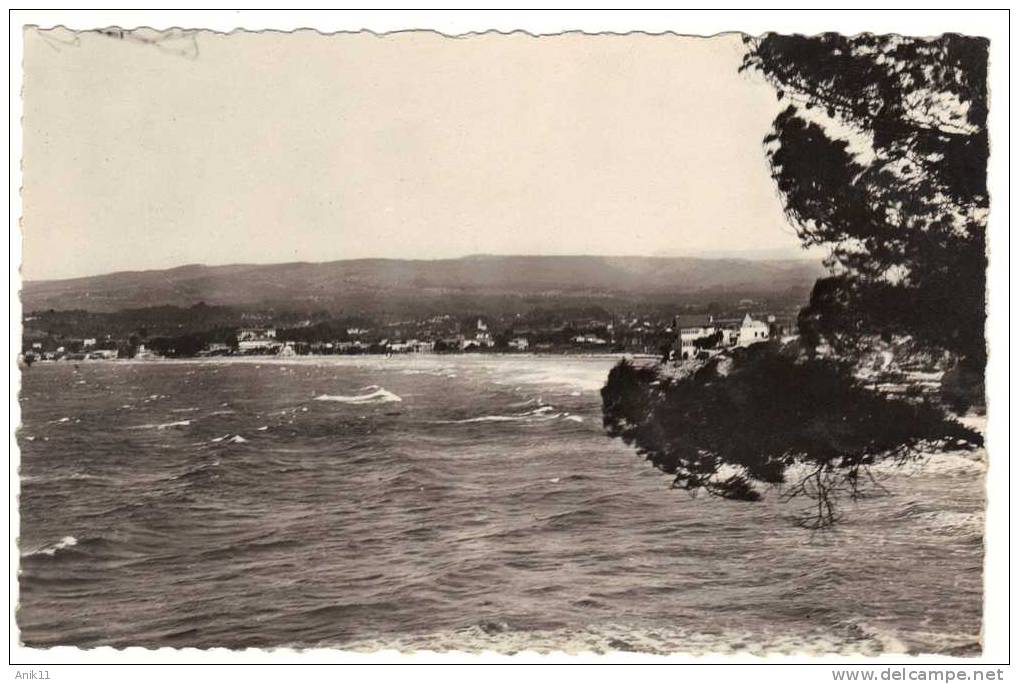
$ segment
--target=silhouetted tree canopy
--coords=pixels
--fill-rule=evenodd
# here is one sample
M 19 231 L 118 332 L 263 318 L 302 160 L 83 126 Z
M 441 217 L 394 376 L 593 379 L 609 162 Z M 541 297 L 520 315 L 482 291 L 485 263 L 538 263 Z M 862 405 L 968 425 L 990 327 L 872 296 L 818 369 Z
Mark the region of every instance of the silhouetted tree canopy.
M 776 118 L 763 147 L 787 214 L 804 245 L 827 247 L 832 275 L 818 281 L 798 318 L 799 342 L 783 347 L 774 341 L 721 352 L 690 372 L 620 363 L 611 372 L 602 393 L 604 426 L 609 434 L 622 439 L 673 478 L 674 487 L 745 501 L 759 500 L 763 487 L 778 485 L 787 497 L 806 496 L 816 504 L 803 523 L 818 528 L 834 522 L 839 491 L 858 496 L 862 479 L 878 461 L 903 462 L 927 450 L 979 447 L 982 436 L 946 415 L 944 408 L 916 392 L 893 397 L 861 379 L 878 348 L 918 359 L 951 359 L 944 383 L 953 382 L 944 403 L 960 411 L 981 394 L 986 352 L 984 339 L 988 154 L 986 85 L 988 40 L 954 35 L 932 38 L 826 34 L 814 37 L 770 35 L 746 39 L 749 48 L 741 68 L 764 76 L 787 105 Z
M 873 391 L 853 376 L 852 365 L 829 358 L 805 358 L 795 344 L 784 347 L 770 341 L 716 356 L 686 376 L 664 375 L 659 367 L 637 367 L 625 361 L 613 368 L 602 392 L 604 426 L 608 434 L 636 447 L 654 466 L 674 476 L 673 487 L 689 490 L 703 489 L 723 498 L 750 501 L 760 499 L 762 485 L 782 485 L 786 496 L 807 495 L 818 504 L 804 520 L 810 526 L 824 526 L 836 520 L 836 492 L 843 489 L 855 496 L 868 467 L 882 460 L 907 461 L 923 450 L 942 447 L 969 448 L 983 444 L 981 436 L 927 403 L 886 396 Z M 786 480 L 799 466 L 799 479 L 791 484 Z
M 742 67 L 762 74 L 789 105 L 776 119 L 773 131 L 765 140 L 766 152 L 786 210 L 804 244 L 829 247 L 835 276 L 818 282 L 800 324 L 815 340 L 839 343 L 843 352 L 867 335 L 909 335 L 918 345 L 948 350 L 969 367 L 982 369 L 986 358 L 984 341 L 987 196 L 987 39 L 948 34 L 933 39 L 890 36 L 826 34 L 812 37 L 771 35 L 747 40 L 750 48 Z

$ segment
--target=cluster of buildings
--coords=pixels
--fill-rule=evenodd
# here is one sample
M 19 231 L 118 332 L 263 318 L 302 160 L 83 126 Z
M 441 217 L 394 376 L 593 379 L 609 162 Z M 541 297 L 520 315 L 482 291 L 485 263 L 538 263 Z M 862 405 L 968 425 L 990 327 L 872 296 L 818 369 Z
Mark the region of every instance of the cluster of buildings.
M 457 352 L 536 352 L 540 353 L 599 352 L 623 352 L 662 355 L 677 361 L 707 358 L 729 348 L 746 346 L 772 338 L 782 331 L 773 315 L 757 320 L 749 313 L 740 318 L 716 318 L 711 315 L 680 315 L 667 319 L 639 316 L 620 316 L 605 320 L 595 317 L 564 320 L 550 317 L 537 320 L 515 317 L 502 320 L 482 317 L 465 321 L 447 315 L 378 325 L 370 323 L 345 327 L 328 326 L 323 329 L 308 322 L 287 329 L 266 325 L 221 331 L 216 336 L 197 333 L 187 340 L 176 338 L 141 338 L 128 345 L 105 337 L 101 343 L 95 338 L 66 340 L 50 338 L 45 346 L 37 341 L 23 347 L 26 360 L 76 360 L 130 358 L 142 359 L 175 356 L 273 355 L 278 356 L 345 354 L 389 354 Z
M 96 338 L 85 338 L 72 345 L 59 345 L 54 348 L 46 349 L 42 342 L 32 342 L 23 354 L 29 361 L 40 360 L 70 360 L 74 361 L 87 360 L 111 360 L 119 358 L 120 354 L 116 347 L 108 348 L 104 345 L 100 345 Z
M 769 315 L 765 321 L 755 319 L 748 313 L 741 319 L 715 320 L 713 316 L 708 316 L 707 320 L 684 326 L 677 320 L 677 347 L 674 353 L 674 359 L 680 361 L 696 359 L 705 359 L 726 349 L 749 346 L 756 343 L 766 341 L 779 332 L 775 317 Z

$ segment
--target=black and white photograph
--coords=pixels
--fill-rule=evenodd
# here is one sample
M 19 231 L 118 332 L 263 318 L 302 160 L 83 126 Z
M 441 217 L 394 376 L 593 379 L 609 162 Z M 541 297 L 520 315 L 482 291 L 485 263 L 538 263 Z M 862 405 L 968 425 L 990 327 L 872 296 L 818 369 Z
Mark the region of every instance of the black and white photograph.
M 755 30 L 734 16 L 727 32 L 561 30 L 260 30 L 257 23 L 225 31 L 194 24 L 13 24 L 20 37 L 20 142 L 12 281 L 12 606 L 12 643 L 35 658 L 196 652 L 443 655 L 508 657 L 753 659 L 816 657 L 976 663 L 988 656 L 988 480 L 1008 481 L 1008 442 L 988 442 L 989 424 L 1007 425 L 1007 396 L 988 399 L 989 357 L 1005 372 L 1008 345 L 988 340 L 989 259 L 1008 259 L 991 245 L 990 224 L 1008 225 L 1007 197 L 988 190 L 989 162 L 1008 147 L 989 133 L 989 118 L 1007 117 L 1008 93 L 990 90 L 993 40 L 982 32 L 846 30 Z

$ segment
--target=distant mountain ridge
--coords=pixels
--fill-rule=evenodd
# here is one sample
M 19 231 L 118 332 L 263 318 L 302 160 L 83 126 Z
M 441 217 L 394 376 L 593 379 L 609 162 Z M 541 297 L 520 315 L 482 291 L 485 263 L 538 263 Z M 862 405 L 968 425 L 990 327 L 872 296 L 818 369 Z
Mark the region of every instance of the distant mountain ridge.
M 808 290 L 824 268 L 815 261 L 795 259 L 761 260 L 720 258 L 620 256 L 475 256 L 437 260 L 361 259 L 318 263 L 298 262 L 264 265 L 187 265 L 164 270 L 128 271 L 79 278 L 25 282 L 21 293 L 24 311 L 81 309 L 100 312 L 156 306 L 191 306 L 199 302 L 226 306 L 374 310 L 399 300 L 403 305 L 454 298 L 557 297 L 575 298 L 654 299 L 698 294 L 771 294 Z

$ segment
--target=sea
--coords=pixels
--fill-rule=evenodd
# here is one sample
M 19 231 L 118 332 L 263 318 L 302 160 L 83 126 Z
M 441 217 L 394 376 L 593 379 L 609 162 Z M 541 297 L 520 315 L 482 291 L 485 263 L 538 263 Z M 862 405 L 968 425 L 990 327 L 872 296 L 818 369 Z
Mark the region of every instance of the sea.
M 25 646 L 254 648 L 602 653 L 619 651 L 700 655 L 764 654 L 980 654 L 981 644 L 985 458 L 983 452 L 937 454 L 901 468 L 877 468 L 870 498 L 842 502 L 842 519 L 832 530 L 811 532 L 794 523 L 808 502 L 784 502 L 777 491 L 752 504 L 670 489 L 671 480 L 602 429 L 600 389 L 617 356 L 409 355 L 389 358 L 377 356 L 38 363 L 23 372 L 20 399 L 20 549 L 18 625 Z

